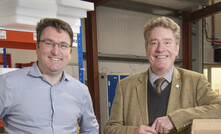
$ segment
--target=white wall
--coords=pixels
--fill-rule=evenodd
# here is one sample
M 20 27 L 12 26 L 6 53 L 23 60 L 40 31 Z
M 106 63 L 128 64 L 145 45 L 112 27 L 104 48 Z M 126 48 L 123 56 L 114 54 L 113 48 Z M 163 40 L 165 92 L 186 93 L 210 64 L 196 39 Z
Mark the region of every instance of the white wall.
M 99 7 L 96 9 L 97 15 L 97 21 L 98 53 L 105 54 L 111 54 L 130 55 L 145 56 L 144 42 L 143 33 L 143 27 L 146 22 L 149 18 L 153 17 L 153 15 L 148 15 L 143 13 L 139 13 L 130 11 L 116 9 L 112 8 L 103 7 Z M 99 61 L 99 72 L 106 73 L 120 73 L 131 74 L 139 72 L 144 70 L 147 69 L 148 64 L 146 63 L 137 63 L 109 61 Z
M 145 56 L 144 46 L 143 29 L 144 24 L 151 18 L 153 17 L 153 15 L 130 11 L 104 7 L 97 7 L 97 23 L 98 45 L 98 52 L 100 53 L 117 54 L 125 54 L 136 55 Z
M 123 74 L 127 74 L 129 75 L 141 72 L 146 70 L 149 66 L 149 64 L 145 63 L 138 63 L 140 64 L 133 62 L 109 62 L 101 61 L 103 62 L 99 62 L 99 73 L 108 73 Z

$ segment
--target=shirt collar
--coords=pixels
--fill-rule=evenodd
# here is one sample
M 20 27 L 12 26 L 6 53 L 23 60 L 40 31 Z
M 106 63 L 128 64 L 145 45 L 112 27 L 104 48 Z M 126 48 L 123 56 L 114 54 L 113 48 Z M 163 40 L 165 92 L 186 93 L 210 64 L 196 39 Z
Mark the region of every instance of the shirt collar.
M 149 68 L 148 74 L 149 72 L 148 76 L 149 74 L 149 79 L 152 85 L 154 85 L 153 82 L 154 84 L 155 80 L 159 78 L 157 75 L 152 72 L 151 68 Z M 174 65 L 170 70 L 164 77 L 167 81 L 168 82 L 170 83 L 172 80 L 172 76 L 174 68 Z
M 35 62 L 30 69 L 30 72 L 29 70 L 28 75 L 35 77 L 39 77 L 43 78 L 43 76 L 37 64 L 37 62 Z M 63 73 L 61 81 L 63 81 L 67 80 L 67 81 L 71 79 L 69 76 L 69 75 L 66 74 L 64 70 Z

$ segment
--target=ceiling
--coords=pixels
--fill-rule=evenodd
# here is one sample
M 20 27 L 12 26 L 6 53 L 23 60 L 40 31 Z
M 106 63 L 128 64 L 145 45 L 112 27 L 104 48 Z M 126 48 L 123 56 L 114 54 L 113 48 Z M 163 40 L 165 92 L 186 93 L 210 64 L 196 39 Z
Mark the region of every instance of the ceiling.
M 209 4 L 208 3 L 207 1 L 209 0 L 129 0 L 127 1 L 139 2 L 141 3 L 154 5 L 163 7 L 171 9 L 180 10 L 182 10 L 190 8 L 194 6 Z
M 99 5 L 105 6 L 123 9 L 137 11 L 154 14 L 159 15 L 171 15 L 176 16 L 180 11 L 187 10 L 200 5 L 205 5 L 205 6 L 209 5 L 209 0 L 87 0 L 90 1 L 98 2 L 103 3 Z

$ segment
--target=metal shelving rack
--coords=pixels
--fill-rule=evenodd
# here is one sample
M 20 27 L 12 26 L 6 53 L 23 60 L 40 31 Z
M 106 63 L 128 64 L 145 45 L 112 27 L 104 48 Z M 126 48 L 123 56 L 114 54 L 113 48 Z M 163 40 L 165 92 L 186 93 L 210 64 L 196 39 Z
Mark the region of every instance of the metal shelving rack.
M 7 68 L 7 61 L 6 48 L 3 48 L 3 55 L 2 53 L 3 57 L 3 67 L 6 68 Z
M 84 75 L 83 60 L 83 56 L 82 41 L 82 29 L 80 25 L 80 32 L 81 33 L 77 34 L 78 42 L 78 59 L 79 73 L 79 79 L 83 84 L 84 82 Z

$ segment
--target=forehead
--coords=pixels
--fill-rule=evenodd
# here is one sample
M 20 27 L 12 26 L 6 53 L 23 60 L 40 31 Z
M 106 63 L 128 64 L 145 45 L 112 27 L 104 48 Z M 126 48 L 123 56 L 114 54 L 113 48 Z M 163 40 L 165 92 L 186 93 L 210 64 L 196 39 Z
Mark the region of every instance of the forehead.
M 41 36 L 49 36 L 57 34 L 62 34 L 67 31 L 61 30 L 63 29 L 57 30 L 56 28 L 49 26 L 45 28 L 44 28 L 42 32 Z M 50 34 L 53 33 L 55 34 Z M 68 33 L 67 32 L 67 34 L 68 34 Z
M 44 29 L 40 38 L 42 39 L 42 38 L 46 39 L 44 38 L 50 39 L 54 41 L 65 41 L 70 42 L 70 37 L 67 31 L 63 30 L 62 29 L 58 31 L 56 28 L 52 27 L 48 26 L 50 27 L 47 27 Z
M 154 28 L 150 31 L 149 40 L 166 39 L 175 39 L 175 37 L 173 31 L 171 29 L 162 27 L 156 27 Z

